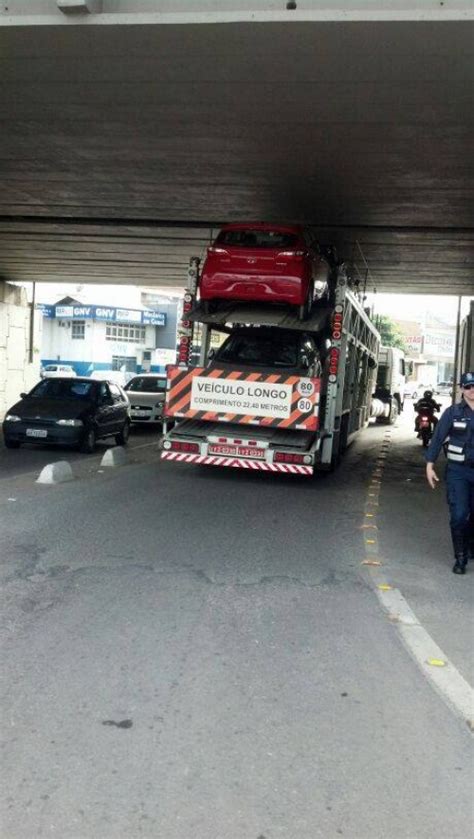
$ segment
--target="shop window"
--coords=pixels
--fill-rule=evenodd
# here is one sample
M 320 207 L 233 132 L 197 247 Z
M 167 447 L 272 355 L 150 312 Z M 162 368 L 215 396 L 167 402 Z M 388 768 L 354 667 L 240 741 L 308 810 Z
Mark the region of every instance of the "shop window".
M 85 320 L 73 320 L 71 328 L 71 338 L 76 340 L 85 338 Z
M 113 322 L 106 322 L 106 340 L 134 343 L 145 343 L 146 328 L 130 324 L 121 324 L 119 325 Z

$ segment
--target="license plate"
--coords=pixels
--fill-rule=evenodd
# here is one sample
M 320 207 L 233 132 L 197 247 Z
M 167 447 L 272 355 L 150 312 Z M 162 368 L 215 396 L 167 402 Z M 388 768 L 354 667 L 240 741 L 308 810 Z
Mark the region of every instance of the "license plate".
M 133 417 L 149 417 L 152 413 L 145 410 L 136 410 L 131 413 L 132 418 Z
M 26 428 L 26 436 L 38 438 L 46 438 L 48 433 L 47 430 Z
M 209 445 L 208 450 L 208 454 L 218 454 L 226 456 L 235 456 L 246 457 L 256 459 L 264 459 L 265 453 L 263 449 L 254 448 L 232 445 Z

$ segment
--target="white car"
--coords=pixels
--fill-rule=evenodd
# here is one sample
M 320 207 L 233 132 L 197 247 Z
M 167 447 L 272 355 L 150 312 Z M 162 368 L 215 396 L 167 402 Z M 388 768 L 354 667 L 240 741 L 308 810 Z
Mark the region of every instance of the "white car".
M 404 394 L 404 398 L 411 398 L 416 400 L 422 397 L 425 391 L 430 390 L 434 396 L 438 393 L 435 385 L 425 383 L 415 382 L 407 382 L 405 385 Z
M 160 374 L 138 374 L 127 383 L 124 389 L 130 403 L 130 416 L 132 424 L 139 423 L 163 423 L 163 412 L 167 383 L 166 375 Z
M 439 382 L 436 386 L 436 393 L 441 396 L 446 396 L 450 397 L 452 394 L 454 386 L 453 382 Z
M 77 375 L 72 366 L 57 363 L 59 364 L 50 364 L 41 369 L 40 373 L 40 377 L 43 379 L 61 377 L 67 378 L 76 377 Z

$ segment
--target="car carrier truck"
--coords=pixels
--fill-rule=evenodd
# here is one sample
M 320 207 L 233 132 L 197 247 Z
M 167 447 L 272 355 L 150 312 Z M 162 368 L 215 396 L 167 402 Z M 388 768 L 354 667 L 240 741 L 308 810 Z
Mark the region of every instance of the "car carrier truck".
M 179 462 L 305 475 L 310 475 L 316 470 L 329 470 L 337 465 L 344 450 L 358 432 L 367 425 L 370 415 L 380 337 L 358 298 L 350 289 L 344 266 L 338 268 L 330 304 L 317 302 L 306 321 L 300 321 L 291 309 L 252 303 L 238 304 L 227 301 L 208 313 L 194 298 L 199 263 L 194 260 L 189 287 L 185 293 L 184 314 L 178 356 L 181 364 L 168 367 L 162 459 Z M 197 366 L 190 366 L 192 333 L 197 323 L 201 338 L 200 358 Z M 209 350 L 211 333 L 217 329 L 226 339 L 218 351 Z M 168 429 L 168 421 L 176 423 Z

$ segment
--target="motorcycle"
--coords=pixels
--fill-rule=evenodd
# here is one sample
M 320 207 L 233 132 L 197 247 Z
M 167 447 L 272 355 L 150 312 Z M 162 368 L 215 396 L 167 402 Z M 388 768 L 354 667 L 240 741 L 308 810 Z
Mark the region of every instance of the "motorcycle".
M 421 438 L 423 447 L 427 448 L 430 442 L 433 432 L 434 426 L 433 415 L 431 414 L 421 412 L 419 416 L 418 429 L 418 436 Z

